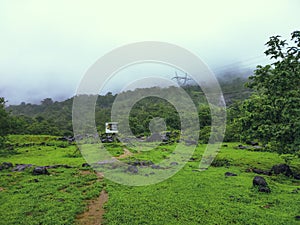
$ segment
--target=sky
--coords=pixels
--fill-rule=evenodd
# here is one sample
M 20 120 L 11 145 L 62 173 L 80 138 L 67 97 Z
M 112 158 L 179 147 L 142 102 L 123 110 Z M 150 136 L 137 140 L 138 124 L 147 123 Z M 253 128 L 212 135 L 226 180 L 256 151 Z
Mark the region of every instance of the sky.
M 270 36 L 279 34 L 288 39 L 292 31 L 300 29 L 300 0 L 273 0 L 257 1 L 227 0 L 193 1 L 189 0 L 181 1 L 158 0 L 98 1 L 87 0 L 83 1 L 33 0 L 20 1 L 16 0 L 0 0 L 0 96 L 5 97 L 9 104 L 18 104 L 22 102 L 38 103 L 45 98 L 50 97 L 56 100 L 66 99 L 73 96 L 82 78 L 90 67 L 102 56 L 116 48 L 130 43 L 142 41 L 161 41 L 178 45 L 194 53 L 203 61 L 217 74 L 221 74 L 229 70 L 237 68 L 244 69 L 269 62 L 263 53 L 266 49 L 264 45 Z M 142 70 L 138 68 L 129 70 L 134 76 Z M 113 91 L 117 83 L 112 83 L 105 91 Z M 175 70 L 171 69 L 165 72 L 173 74 Z M 126 79 L 131 76 L 129 72 Z

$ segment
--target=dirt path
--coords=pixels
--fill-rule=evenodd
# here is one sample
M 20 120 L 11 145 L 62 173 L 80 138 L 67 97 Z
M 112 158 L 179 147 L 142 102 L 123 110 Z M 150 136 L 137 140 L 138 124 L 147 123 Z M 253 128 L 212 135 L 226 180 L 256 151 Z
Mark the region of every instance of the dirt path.
M 134 154 L 127 149 L 125 148 L 123 149 L 124 151 L 125 152 L 121 155 L 117 157 L 113 157 L 115 158 L 118 159 L 127 158 L 125 157 L 130 156 Z
M 102 190 L 98 198 L 89 201 L 88 206 L 88 210 L 81 214 L 77 216 L 77 224 L 84 225 L 101 225 L 103 220 L 103 215 L 105 212 L 103 206 L 108 200 L 108 193 L 104 190 Z M 98 178 L 98 181 L 102 180 L 104 176 L 103 175 L 102 173 L 98 172 L 96 174 Z M 90 171 L 82 171 L 82 174 L 86 174 L 91 173 Z
M 105 212 L 103 206 L 108 200 L 108 193 L 104 190 L 102 190 L 98 198 L 89 201 L 88 206 L 88 210 L 81 214 L 77 216 L 77 223 L 81 225 L 101 225 L 103 220 L 103 216 Z M 128 149 L 124 148 L 124 153 L 117 157 L 113 157 L 116 159 L 120 159 L 125 158 L 133 154 L 133 153 L 128 150 Z M 103 173 L 97 172 L 96 174 L 98 178 L 98 181 L 101 181 L 103 179 L 104 175 Z M 91 173 L 90 171 L 82 171 L 83 175 Z
M 103 206 L 107 201 L 108 199 L 108 194 L 104 191 L 106 190 L 102 190 L 99 197 L 96 199 L 90 201 L 88 206 L 88 210 L 78 216 L 77 219 L 78 224 L 85 225 L 101 225 L 102 223 L 104 211 Z

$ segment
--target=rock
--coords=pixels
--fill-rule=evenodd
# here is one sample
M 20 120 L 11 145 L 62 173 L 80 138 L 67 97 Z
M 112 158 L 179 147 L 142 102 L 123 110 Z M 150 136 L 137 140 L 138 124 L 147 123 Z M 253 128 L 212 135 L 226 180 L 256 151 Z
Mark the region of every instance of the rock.
M 179 165 L 178 164 L 178 162 L 171 162 L 170 165 L 173 166 Z
M 228 145 L 227 144 L 223 144 L 222 147 L 228 147 Z
M 240 149 L 247 149 L 247 147 L 242 145 L 238 145 L 237 148 Z
M 296 216 L 295 217 L 296 220 L 300 220 L 300 215 L 298 215 Z
M 1 164 L 1 168 L 4 169 L 8 169 L 13 167 L 13 164 L 9 162 L 4 162 Z M 0 170 L 1 170 L 1 169 L 0 168 Z
M 233 176 L 237 176 L 238 175 L 230 172 L 226 172 L 225 175 L 225 177 Z
M 152 161 L 141 161 L 137 160 L 128 164 L 131 164 L 129 165 L 138 166 L 150 166 L 154 164 Z
M 55 168 L 53 169 L 58 168 L 74 168 L 72 166 L 61 164 L 57 164 L 59 165 L 45 166 L 46 169 L 52 169 Z
M 197 145 L 197 142 L 193 140 L 185 140 L 185 145 L 189 146 L 192 145 Z
M 151 167 L 153 169 L 160 169 L 162 168 L 158 165 L 153 164 Z
M 83 167 L 89 167 L 91 166 L 87 163 L 83 163 L 82 166 Z
M 153 142 L 162 141 L 162 138 L 159 133 L 153 133 L 153 134 L 145 140 L 148 142 Z
M 253 180 L 253 186 L 267 187 L 268 186 L 267 183 L 263 177 L 259 176 L 255 176 Z
M 15 172 L 15 171 L 19 172 L 23 171 L 27 168 L 33 167 L 32 166 L 32 164 L 16 164 L 16 166 L 11 170 Z
M 197 159 L 192 157 L 188 160 L 191 162 L 195 161 Z
M 253 170 L 252 168 L 252 172 L 259 174 L 262 174 L 270 176 L 272 173 L 270 171 L 266 171 L 259 169 L 254 168 Z
M 130 166 L 127 168 L 127 172 L 129 172 L 134 174 L 138 173 L 138 168 L 135 166 Z
M 271 170 L 271 172 L 275 172 L 273 173 L 277 175 L 280 174 L 284 174 L 285 176 L 289 176 L 288 177 L 293 175 L 293 173 L 289 166 L 285 164 L 280 164 L 278 165 L 274 165 Z
M 32 174 L 35 175 L 49 175 L 49 173 L 47 169 L 45 168 L 47 167 L 35 167 L 33 170 Z
M 268 186 L 264 187 L 265 186 L 259 186 L 258 192 L 259 190 L 259 192 L 270 193 L 271 192 L 270 188 Z
M 258 142 L 252 141 L 246 141 L 247 146 L 248 145 L 257 146 L 260 144 Z
M 300 174 L 295 174 L 294 177 L 294 179 L 299 180 L 300 180 Z

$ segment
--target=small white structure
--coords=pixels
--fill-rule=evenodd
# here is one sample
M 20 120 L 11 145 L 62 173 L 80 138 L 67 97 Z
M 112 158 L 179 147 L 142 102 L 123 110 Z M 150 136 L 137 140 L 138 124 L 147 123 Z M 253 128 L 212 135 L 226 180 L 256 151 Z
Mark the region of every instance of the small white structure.
M 106 122 L 105 125 L 105 129 L 106 127 L 105 133 L 108 134 L 118 133 L 118 123 L 116 122 Z

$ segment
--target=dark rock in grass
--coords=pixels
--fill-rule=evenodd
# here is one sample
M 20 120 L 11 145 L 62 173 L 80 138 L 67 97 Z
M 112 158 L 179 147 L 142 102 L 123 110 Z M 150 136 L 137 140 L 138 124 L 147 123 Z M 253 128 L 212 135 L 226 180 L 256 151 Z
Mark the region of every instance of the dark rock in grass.
M 223 144 L 222 147 L 228 147 L 228 145 L 227 144 Z
M 170 165 L 173 166 L 179 165 L 178 164 L 178 162 L 171 162 Z
M 161 135 L 158 133 L 153 133 L 153 134 L 145 140 L 148 142 L 152 142 L 161 141 L 162 139 Z
M 150 172 L 149 175 L 154 175 L 156 173 L 154 172 Z
M 299 180 L 300 180 L 300 174 L 294 174 L 294 179 Z
M 271 172 L 275 172 L 273 173 L 277 175 L 280 174 L 284 174 L 284 175 L 289 177 L 293 175 L 293 173 L 289 166 L 285 164 L 280 164 L 278 165 L 274 165 L 271 170 Z
M 131 164 L 129 165 L 138 166 L 150 166 L 154 164 L 152 161 L 141 161 L 137 160 L 128 164 Z
M 300 215 L 295 216 L 295 219 L 299 221 L 300 221 Z
M 83 163 L 82 166 L 83 167 L 89 167 L 91 166 L 87 163 Z
M 246 141 L 247 146 L 248 145 L 257 146 L 260 144 L 258 142 L 252 141 Z
M 3 162 L 0 167 L 3 169 L 8 169 L 13 167 L 13 164 L 9 162 Z M 0 168 L 0 170 L 1 170 L 1 169 Z
M 253 180 L 253 186 L 267 187 L 268 185 L 264 178 L 260 176 L 255 176 Z
M 270 193 L 271 192 L 270 188 L 266 186 L 267 187 L 263 186 L 259 186 L 258 192 L 259 190 L 259 192 Z
M 238 147 L 236 148 L 240 149 L 244 150 L 242 149 L 247 149 L 247 147 L 242 145 L 238 145 Z
M 129 166 L 126 171 L 134 174 L 138 173 L 138 168 L 135 166 Z
M 50 169 L 63 168 L 74 168 L 71 166 L 62 164 L 58 164 L 58 165 L 44 166 L 46 169 Z
M 12 170 L 12 171 L 16 171 L 19 172 L 23 171 L 27 168 L 33 167 L 32 166 L 32 164 L 16 164 L 16 165 Z
M 33 175 L 49 175 L 49 173 L 46 167 L 35 167 L 32 172 Z
M 193 140 L 185 140 L 185 145 L 189 146 L 192 145 L 197 145 L 197 142 Z
M 197 159 L 192 157 L 188 160 L 191 162 L 195 161 Z
M 160 169 L 162 168 L 158 165 L 153 164 L 151 167 L 153 169 Z
M 225 177 L 233 176 L 237 176 L 238 175 L 230 172 L 226 172 L 225 175 Z
M 268 175 L 269 177 L 272 173 L 270 171 L 266 171 L 259 169 L 254 168 L 253 170 L 252 168 L 252 172 L 259 174 Z
M 39 180 L 35 178 L 33 181 L 37 183 L 38 181 L 39 183 Z

